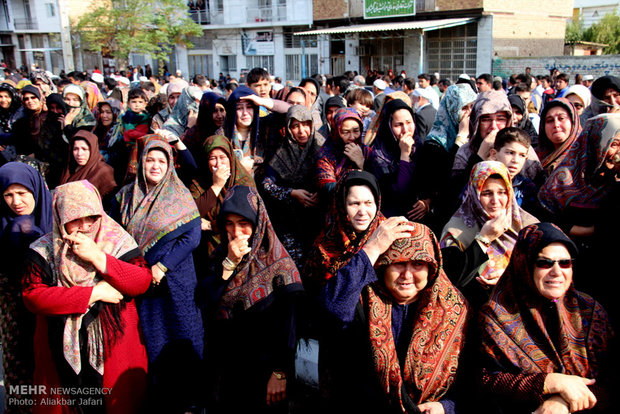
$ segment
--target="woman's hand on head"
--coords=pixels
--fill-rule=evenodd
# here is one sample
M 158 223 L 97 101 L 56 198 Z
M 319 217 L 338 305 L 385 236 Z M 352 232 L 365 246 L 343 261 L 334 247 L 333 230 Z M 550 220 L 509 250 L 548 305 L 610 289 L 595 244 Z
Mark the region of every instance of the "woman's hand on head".
M 262 106 L 268 110 L 274 109 L 273 108 L 274 104 L 272 99 L 268 98 L 258 97 L 260 96 L 252 94 L 250 95 L 244 96 L 239 99 L 242 101 L 249 101 L 253 102 L 256 106 Z
M 233 238 L 230 234 L 227 233 L 228 239 L 229 240 L 228 247 L 228 253 L 227 257 L 235 264 L 239 264 L 243 258 L 246 254 L 250 253 L 251 249 L 249 245 L 250 235 L 242 235 Z
M 584 378 L 579 376 L 556 373 L 550 373 L 545 378 L 545 387 L 550 394 L 558 394 L 568 404 L 569 412 L 574 412 L 591 409 L 596 405 L 597 399 L 588 386 L 593 385 L 596 381 L 593 379 Z
M 188 129 L 191 128 L 196 125 L 198 116 L 198 111 L 192 110 L 190 110 L 188 116 L 187 123 L 187 127 Z
M 65 242 L 69 244 L 72 251 L 81 259 L 93 265 L 100 273 L 106 273 L 106 255 L 91 238 L 77 231 L 64 237 Z
M 414 225 L 402 216 L 395 216 L 387 219 L 380 224 L 371 236 L 363 249 L 373 265 L 381 254 L 385 252 L 392 244 L 395 240 L 408 237 L 414 229 Z
M 443 405 L 439 402 L 427 402 L 418 405 L 418 408 L 422 414 L 445 414 L 445 411 Z
M 92 290 L 90 299 L 89 301 L 89 305 L 94 303 L 98 301 L 115 304 L 120 302 L 123 298 L 123 295 L 117 290 L 104 280 L 102 280 L 95 285 Z
M 344 154 L 352 161 L 356 164 L 359 169 L 363 169 L 364 163 L 364 157 L 362 149 L 358 144 L 354 143 L 346 143 L 344 150 Z

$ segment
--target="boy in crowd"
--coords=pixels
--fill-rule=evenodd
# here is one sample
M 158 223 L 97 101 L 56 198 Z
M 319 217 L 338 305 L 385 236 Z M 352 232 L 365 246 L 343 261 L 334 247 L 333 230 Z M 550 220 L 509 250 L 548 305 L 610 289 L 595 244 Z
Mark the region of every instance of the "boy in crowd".
M 512 183 L 515 196 L 519 205 L 526 211 L 534 211 L 538 189 L 534 182 L 520 174 L 525 164 L 531 142 L 530 137 L 524 130 L 514 127 L 506 127 L 498 132 L 493 147 L 490 151 L 489 160 L 493 160 L 501 162 L 507 167 Z
M 149 133 L 150 116 L 146 110 L 148 99 L 146 93 L 140 87 L 130 89 L 128 96 L 128 108 L 121 118 L 123 139 L 127 148 L 129 157 L 127 173 L 124 182 L 126 183 L 129 178 L 134 178 L 137 171 L 138 159 L 138 140 Z
M 256 93 L 259 97 L 264 98 L 270 98 L 271 84 L 271 79 L 269 73 L 265 69 L 261 68 L 253 68 L 247 75 L 246 81 L 246 85 Z M 259 109 L 259 116 L 263 117 L 269 114 L 269 112 L 265 107 L 261 106 Z

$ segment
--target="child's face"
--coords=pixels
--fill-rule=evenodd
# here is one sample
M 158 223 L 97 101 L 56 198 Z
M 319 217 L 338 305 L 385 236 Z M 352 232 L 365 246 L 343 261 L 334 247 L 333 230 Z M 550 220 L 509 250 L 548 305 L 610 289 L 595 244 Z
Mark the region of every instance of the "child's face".
M 271 90 L 271 84 L 270 80 L 266 79 L 262 79 L 257 82 L 248 85 L 259 97 L 268 98 L 269 98 L 269 94 Z
M 135 113 L 140 113 L 145 111 L 147 102 L 143 98 L 137 97 L 139 98 L 134 98 L 130 100 L 129 99 L 128 105 L 130 110 Z
M 527 158 L 528 149 L 523 144 L 516 142 L 506 143 L 499 151 L 492 150 L 492 159 L 494 153 L 494 159 L 504 164 L 507 168 L 511 179 L 513 179 L 522 169 Z

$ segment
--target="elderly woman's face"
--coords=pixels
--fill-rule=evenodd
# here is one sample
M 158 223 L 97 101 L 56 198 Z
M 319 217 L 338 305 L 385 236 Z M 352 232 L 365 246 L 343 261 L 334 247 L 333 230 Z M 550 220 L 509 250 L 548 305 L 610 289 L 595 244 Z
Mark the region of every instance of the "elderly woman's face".
M 5 202 L 14 213 L 19 216 L 32 214 L 36 205 L 33 193 L 23 185 L 19 184 L 13 184 L 8 186 L 3 193 L 3 197 Z
M 305 106 L 306 102 L 305 97 L 299 92 L 293 92 L 292 94 L 291 92 L 285 101 L 291 105 L 300 105 Z
M 361 132 L 360 124 L 356 120 L 352 119 L 346 119 L 342 124 L 339 129 L 339 133 L 342 139 L 345 144 L 350 143 L 354 143 L 361 136 Z
M 66 223 L 65 225 L 65 229 L 68 234 L 73 234 L 74 232 L 87 233 L 89 232 L 92 226 L 97 220 L 98 216 L 89 216 L 87 217 L 79 218 Z
M 226 168 L 230 169 L 230 160 L 226 152 L 219 148 L 215 148 L 209 153 L 208 160 L 208 164 L 211 171 L 215 171 L 221 168 Z
M 572 129 L 572 121 L 569 112 L 564 108 L 556 106 L 550 109 L 547 113 L 544 120 L 545 131 L 547 136 L 557 150 L 568 138 Z
M 350 187 L 345 200 L 345 207 L 348 219 L 354 230 L 359 233 L 365 231 L 369 227 L 377 212 L 377 207 L 374 196 L 370 188 L 364 185 L 359 185 Z
M 312 121 L 299 121 L 296 119 L 292 119 L 289 127 L 292 135 L 296 142 L 302 147 L 306 145 L 310 137 L 312 129 Z
M 479 127 L 480 137 L 483 139 L 487 137 L 492 131 L 498 131 L 504 128 L 508 125 L 510 118 L 509 113 L 501 111 L 493 114 L 485 114 L 480 117 L 479 123 Z
M 610 144 L 605 157 L 605 163 L 609 169 L 613 169 L 620 170 L 620 134 L 614 138 Z
M 395 263 L 387 266 L 384 275 L 384 282 L 387 288 L 391 293 L 397 303 L 402 305 L 412 303 L 417 299 L 419 294 L 428 284 L 428 276 L 429 272 L 428 263 L 420 261 L 410 261 L 405 263 Z
M 8 91 L 0 91 L 0 107 L 4 109 L 8 109 L 10 106 L 12 102 L 12 98 Z
M 226 113 L 225 107 L 221 104 L 220 103 L 216 103 L 215 108 L 212 115 L 213 120 L 216 126 L 219 128 L 223 126 L 225 121 Z
M 240 215 L 232 213 L 226 215 L 224 222 L 225 224 L 225 229 L 228 235 L 230 240 L 237 239 L 242 236 L 252 236 L 253 232 L 253 225 L 251 221 L 244 217 Z
M 114 119 L 114 114 L 112 109 L 110 105 L 101 105 L 100 114 L 99 112 L 100 120 L 101 124 L 104 126 L 109 127 L 112 123 Z
M 577 110 L 577 114 L 580 115 L 583 113 L 584 109 L 584 103 L 580 97 L 576 94 L 572 93 L 570 95 L 566 96 L 566 100 L 567 98 L 573 105 L 576 109 Z
M 573 271 L 572 266 L 571 255 L 563 243 L 555 242 L 548 245 L 540 251 L 535 263 L 533 273 L 533 278 L 534 284 L 541 295 L 546 298 L 552 300 L 561 298 L 566 292 L 572 283 Z

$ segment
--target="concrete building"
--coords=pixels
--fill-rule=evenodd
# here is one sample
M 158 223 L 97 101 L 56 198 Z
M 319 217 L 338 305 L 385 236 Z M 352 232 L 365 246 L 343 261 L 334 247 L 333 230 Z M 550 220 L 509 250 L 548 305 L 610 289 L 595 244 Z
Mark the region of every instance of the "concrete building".
M 318 46 L 315 40 L 294 36 L 294 33 L 308 29 L 312 23 L 312 0 L 198 0 L 188 2 L 190 16 L 205 29 L 202 37 L 191 39 L 194 46 L 190 51 L 176 46 L 175 60 L 172 66 L 191 76 L 200 73 L 212 78 L 218 78 L 220 73 L 238 78 L 243 73 L 255 67 L 263 67 L 273 74 L 286 79 L 300 79 L 304 66 L 307 74 L 314 73 L 318 70 Z
M 609 13 L 618 13 L 620 10 L 620 1 L 616 0 L 574 0 L 573 16 L 573 20 L 581 18 L 583 25 L 584 30 L 588 28 L 593 24 L 598 23 L 602 17 Z
M 411 76 L 423 72 L 439 72 L 440 76 L 455 79 L 462 73 L 474 75 L 491 71 L 493 59 L 501 57 L 522 57 L 559 55 L 563 53 L 566 20 L 572 16 L 572 1 L 560 0 L 550 0 L 541 5 L 540 1 L 528 0 L 513 2 L 497 0 L 419 0 L 408 2 L 393 0 L 314 0 L 313 11 L 314 29 L 295 34 L 300 37 L 316 38 L 319 52 L 319 72 L 339 74 L 347 70 L 353 70 L 365 75 L 368 68 L 399 73 L 404 70 Z
M 61 39 L 61 22 L 58 4 L 58 0 L 0 0 L 0 58 L 11 68 L 17 68 L 23 65 L 29 68 L 34 64 L 41 68 L 57 73 L 66 68 L 65 57 L 63 53 L 63 43 Z

